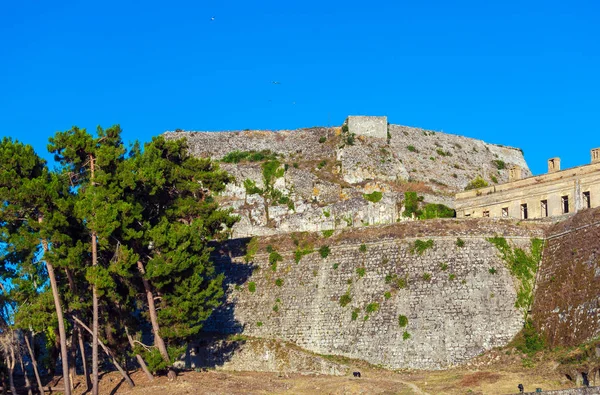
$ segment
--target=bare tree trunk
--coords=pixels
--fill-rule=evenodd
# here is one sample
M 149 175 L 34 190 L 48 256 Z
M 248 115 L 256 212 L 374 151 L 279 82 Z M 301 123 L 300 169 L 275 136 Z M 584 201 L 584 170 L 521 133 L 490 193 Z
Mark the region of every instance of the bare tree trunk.
M 84 373 L 86 384 L 86 391 L 90 390 L 91 384 L 89 372 L 87 366 L 87 360 L 85 351 L 85 347 L 83 339 L 83 335 L 81 330 L 79 330 L 78 333 L 78 337 L 80 353 L 82 361 L 82 365 Z
M 76 364 L 77 350 L 76 337 L 77 327 L 73 325 L 71 337 L 71 341 L 69 345 L 69 374 L 71 385 L 71 389 L 74 390 L 74 382 L 76 379 Z
M 51 285 L 54 302 L 57 315 L 61 349 L 62 369 L 65 395 L 71 395 L 71 388 L 68 371 L 69 370 L 65 328 L 64 323 L 63 311 L 61 305 L 57 282 L 53 267 L 45 256 L 45 261 Z M 48 251 L 48 244 L 46 239 L 42 239 L 42 244 L 44 252 L 44 256 Z M 37 222 L 42 223 L 43 218 L 39 217 Z
M 153 381 L 154 377 L 149 370 L 144 360 L 140 354 L 136 354 L 136 358 L 141 368 L 146 375 L 149 380 L 149 381 Z M 132 336 L 129 333 L 127 326 L 125 326 L 125 328 L 126 334 L 130 345 L 134 350 L 135 346 Z
M 23 335 L 25 342 L 26 346 L 28 350 L 36 379 L 38 387 L 39 392 L 43 395 L 44 393 L 43 385 L 39 374 L 38 367 L 33 348 L 31 343 L 29 339 L 29 335 L 28 334 L 24 332 Z
M 6 365 L 8 372 L 9 383 L 11 394 L 17 394 L 15 385 L 14 380 L 14 373 L 15 361 L 14 346 L 12 342 L 6 345 L 9 350 L 5 350 L 6 355 L 5 356 Z
M 29 379 L 29 375 L 28 375 L 24 365 L 22 355 L 19 353 L 18 355 L 20 366 L 24 376 L 25 384 L 28 390 L 28 395 L 33 395 L 33 393 L 31 383 Z
M 169 365 L 168 376 L 169 380 L 173 380 L 176 378 L 176 374 L 171 365 L 170 360 L 166 346 L 159 332 L 160 328 L 159 327 L 153 293 L 149 281 L 144 277 L 145 273 L 145 269 L 142 262 L 138 260 L 137 265 L 139 271 L 140 271 L 142 280 L 147 297 L 148 307 L 150 317 L 153 330 L 155 344 L 164 360 Z
M 93 283 L 92 288 L 93 316 L 92 329 L 92 395 L 98 395 L 99 391 L 98 352 L 98 331 L 99 327 L 97 287 Z M 97 266 L 97 232 L 93 229 L 91 235 L 92 259 L 92 266 Z M 94 157 L 90 155 L 91 181 L 92 185 L 94 185 L 95 168 Z
M 117 361 L 112 351 L 99 340 L 98 343 L 102 348 L 106 354 L 106 355 L 110 357 L 114 365 L 123 377 L 130 387 L 134 387 L 134 383 L 129 376 L 123 369 Z M 92 330 L 79 319 L 73 315 L 73 319 L 84 329 L 90 333 L 92 333 Z

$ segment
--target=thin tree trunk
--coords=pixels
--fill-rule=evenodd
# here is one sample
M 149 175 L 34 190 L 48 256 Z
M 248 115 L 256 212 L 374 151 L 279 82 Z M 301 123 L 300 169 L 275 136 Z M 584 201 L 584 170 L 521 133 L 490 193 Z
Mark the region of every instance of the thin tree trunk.
M 25 371 L 25 366 L 23 362 L 22 354 L 18 354 L 19 361 L 21 369 L 23 373 L 25 384 L 28 390 L 28 395 L 33 395 L 33 393 L 31 383 L 29 379 L 29 374 L 28 376 L 26 369 Z
M 33 348 L 29 339 L 29 335 L 28 334 L 24 332 L 23 335 L 30 357 L 37 383 L 39 392 L 43 395 L 44 393 L 43 385 L 39 374 L 38 367 Z
M 16 395 L 17 393 L 14 381 L 14 377 L 15 357 L 13 344 L 8 344 L 10 351 L 6 353 L 6 366 L 8 371 L 10 390 L 11 388 L 11 394 L 15 394 Z
M 144 360 L 140 354 L 136 354 L 136 358 L 141 368 L 146 375 L 148 377 L 149 381 L 153 381 L 154 377 L 150 371 L 149 370 Z M 133 350 L 135 346 L 132 336 L 129 333 L 127 326 L 125 326 L 125 331 L 130 345 Z
M 153 330 L 155 344 L 164 360 L 169 367 L 168 374 L 169 381 L 176 378 L 176 374 L 170 365 L 171 365 L 170 360 L 166 346 L 159 332 L 159 326 L 153 293 L 149 281 L 144 277 L 145 273 L 145 269 L 142 262 L 138 260 L 137 265 L 139 271 L 140 271 L 142 280 L 147 297 L 148 307 L 150 317 Z
M 77 351 L 76 336 L 77 328 L 75 325 L 72 329 L 71 337 L 71 341 L 69 345 L 69 355 L 70 353 L 69 362 L 69 374 L 71 385 L 71 389 L 74 390 L 74 382 L 76 379 L 76 363 Z
M 134 383 L 129 376 L 123 369 L 117 361 L 112 351 L 102 342 L 98 340 L 98 343 L 102 348 L 106 354 L 106 355 L 110 357 L 114 365 L 123 377 L 130 387 L 134 387 Z M 79 319 L 73 315 L 73 319 L 84 329 L 90 333 L 92 333 L 92 330 Z
M 54 302 L 57 315 L 61 349 L 62 369 L 65 395 L 71 395 L 71 388 L 68 371 L 69 370 L 67 346 L 66 341 L 66 333 L 64 323 L 63 311 L 61 305 L 57 282 L 53 267 L 48 260 L 46 256 L 48 249 L 48 244 L 46 239 L 42 239 L 42 244 L 44 252 L 46 266 L 51 285 Z M 39 217 L 37 222 L 42 223 L 43 218 Z
M 86 391 L 90 390 L 91 384 L 89 372 L 87 366 L 87 360 L 85 351 L 85 347 L 83 339 L 83 335 L 81 330 L 79 330 L 78 333 L 78 337 L 80 353 L 82 361 L 82 365 L 86 382 Z
M 93 312 L 92 333 L 92 395 L 98 395 L 99 391 L 98 350 L 98 331 L 99 327 L 98 306 L 98 297 L 96 284 L 92 284 L 92 291 Z M 92 230 L 91 236 L 92 258 L 92 266 L 97 266 L 97 234 L 95 230 Z M 91 181 L 92 185 L 94 185 L 95 168 L 94 157 L 90 155 Z

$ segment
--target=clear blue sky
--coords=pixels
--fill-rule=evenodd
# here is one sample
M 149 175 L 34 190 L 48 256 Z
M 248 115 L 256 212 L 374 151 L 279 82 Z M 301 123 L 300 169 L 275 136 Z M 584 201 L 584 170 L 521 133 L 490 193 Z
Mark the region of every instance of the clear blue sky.
M 146 141 L 166 130 L 290 129 L 320 125 L 340 125 L 348 114 L 387 115 L 390 122 L 476 137 L 490 142 L 521 147 L 534 173 L 545 172 L 547 157 L 561 156 L 564 167 L 589 163 L 589 149 L 600 145 L 600 3 L 596 1 L 345 1 L 245 1 L 237 0 L 165 1 L 57 1 L 0 1 L 0 119 L 4 134 L 34 145 L 38 151 L 44 151 L 48 136 L 76 125 L 90 129 L 119 123 L 125 129 L 125 139 Z

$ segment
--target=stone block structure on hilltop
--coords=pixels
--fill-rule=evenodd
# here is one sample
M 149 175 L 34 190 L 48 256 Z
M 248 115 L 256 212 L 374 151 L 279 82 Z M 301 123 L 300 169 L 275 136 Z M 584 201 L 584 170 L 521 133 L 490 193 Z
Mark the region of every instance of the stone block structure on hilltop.
M 521 172 L 519 167 L 511 167 L 508 183 L 458 193 L 455 200 L 457 217 L 506 217 L 522 219 L 534 219 L 558 216 L 600 206 L 600 147 L 591 151 L 592 162 L 590 164 L 565 170 L 560 170 L 560 158 L 552 158 L 548 160 L 548 174 L 521 179 Z

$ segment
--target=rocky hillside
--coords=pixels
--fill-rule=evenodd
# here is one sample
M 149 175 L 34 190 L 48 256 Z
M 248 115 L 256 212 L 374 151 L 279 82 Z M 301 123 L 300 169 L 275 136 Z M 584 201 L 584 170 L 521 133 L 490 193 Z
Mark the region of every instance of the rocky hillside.
M 315 231 L 396 222 L 402 219 L 404 192 L 413 190 L 423 197 L 424 203 L 440 203 L 453 208 L 454 193 L 463 190 L 468 183 L 480 175 L 491 184 L 507 182 L 510 165 L 522 166 L 526 175 L 530 174 L 522 153 L 519 149 L 490 144 L 474 139 L 416 128 L 388 124 L 386 138 L 362 135 L 360 130 L 349 130 L 347 125 L 333 128 L 319 127 L 288 131 L 187 132 L 181 131 L 164 133 L 167 139 L 186 138 L 193 154 L 218 160 L 228 160 L 221 165 L 236 178 L 220 198 L 224 205 L 233 207 L 242 218 L 234 230 L 234 237 L 239 237 L 297 231 Z M 280 168 L 267 170 L 268 181 L 266 186 L 264 163 L 276 159 L 280 164 Z M 261 154 L 248 156 L 248 151 Z

